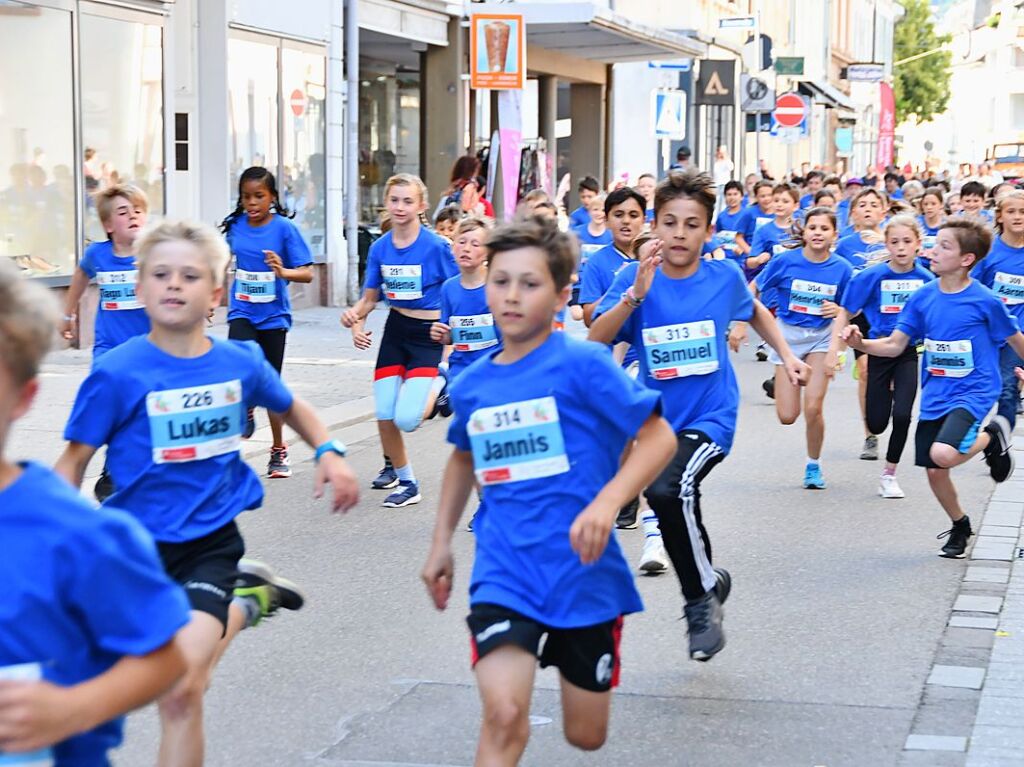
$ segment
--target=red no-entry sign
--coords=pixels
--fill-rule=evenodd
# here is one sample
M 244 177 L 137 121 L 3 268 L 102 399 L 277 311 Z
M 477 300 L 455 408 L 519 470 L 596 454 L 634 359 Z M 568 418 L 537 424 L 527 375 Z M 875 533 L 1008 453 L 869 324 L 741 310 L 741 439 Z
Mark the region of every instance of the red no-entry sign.
M 297 118 L 303 115 L 306 109 L 307 101 L 305 94 L 300 89 L 294 89 L 290 95 L 290 105 L 293 113 Z
M 798 127 L 806 117 L 807 110 L 805 102 L 798 94 L 790 92 L 781 95 L 777 98 L 774 113 L 774 119 L 779 126 L 786 127 Z

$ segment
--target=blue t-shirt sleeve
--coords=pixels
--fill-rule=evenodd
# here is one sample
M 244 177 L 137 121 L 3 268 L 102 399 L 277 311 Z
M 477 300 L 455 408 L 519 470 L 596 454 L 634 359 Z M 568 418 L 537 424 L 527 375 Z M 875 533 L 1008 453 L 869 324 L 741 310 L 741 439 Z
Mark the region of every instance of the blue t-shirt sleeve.
M 282 260 L 287 268 L 298 268 L 309 265 L 313 262 L 311 250 L 298 228 L 291 220 L 283 219 L 286 225 L 284 238 L 285 246 L 285 253 L 281 254 Z
M 993 295 L 991 300 L 985 301 L 988 312 L 990 335 L 991 340 L 995 343 L 999 343 L 1016 334 L 1019 330 L 1017 322 L 1003 303 Z
M 925 337 L 922 307 L 928 293 L 924 290 L 918 290 L 911 294 L 899 315 L 898 321 L 894 330 L 902 333 L 913 340 Z
M 82 270 L 90 279 L 95 278 L 97 271 L 97 266 L 95 262 L 95 256 L 96 250 L 100 243 L 95 243 L 87 247 L 80 262 L 79 260 L 78 268 Z
M 444 279 L 448 279 L 459 274 L 459 272 L 451 245 L 447 241 L 439 237 L 438 248 L 442 274 Z
M 848 264 L 844 264 L 845 268 L 837 286 L 837 293 L 835 302 L 841 305 L 845 295 L 848 286 L 851 280 L 853 272 L 852 267 Z
M 382 284 L 380 252 L 383 247 L 381 240 L 377 240 L 369 248 L 365 273 L 364 291 L 372 289 L 379 290 Z
M 162 647 L 190 620 L 189 605 L 180 587 L 169 579 L 161 564 L 153 541 L 141 525 L 125 515 L 101 509 L 96 511 L 97 524 L 87 526 L 88 535 L 71 538 L 64 554 L 62 595 L 86 625 L 97 646 L 108 652 L 125 655 L 141 656 Z
M 770 245 L 767 240 L 766 234 L 767 226 L 757 230 L 753 235 L 753 240 L 751 244 L 751 250 L 749 254 L 750 257 L 755 257 L 770 249 Z
M 442 285 L 441 294 L 441 309 L 440 322 L 448 325 L 452 312 L 452 303 L 451 299 L 453 290 L 449 282 L 447 281 Z
M 592 315 L 594 321 L 602 314 L 612 309 L 619 303 L 621 296 L 634 282 L 637 268 L 627 264 L 615 277 L 609 289 L 600 300 Z M 622 325 L 615 337 L 615 342 L 628 341 L 633 340 L 635 325 L 639 312 L 635 309 Z
M 841 302 L 842 307 L 852 315 L 862 311 L 865 307 L 875 282 L 870 269 L 855 275 L 850 281 L 843 295 Z
M 468 381 L 465 375 L 459 379 L 459 386 L 452 387 L 451 395 L 453 414 L 446 439 L 458 450 L 469 452 L 471 447 L 468 431 L 468 419 L 472 414 L 473 408 L 465 394 L 467 383 L 472 384 L 472 378 Z
M 764 269 L 759 273 L 755 279 L 755 283 L 760 293 L 763 294 L 770 288 L 778 286 L 783 270 L 784 259 L 778 258 L 774 258 L 768 261 Z
M 80 386 L 69 418 L 64 430 L 64 440 L 85 444 L 98 448 L 108 443 L 121 419 L 120 404 L 124 399 L 116 395 L 118 385 L 104 367 L 93 369 Z
M 734 274 L 730 284 L 732 315 L 732 319 L 747 322 L 753 318 L 754 308 L 754 300 L 741 269 L 737 267 L 733 270 Z
M 618 430 L 626 437 L 634 436 L 649 416 L 660 407 L 661 396 L 659 392 L 649 389 L 627 375 L 615 361 L 606 347 L 596 348 L 588 361 L 586 374 L 576 379 L 581 388 L 579 402 L 612 403 L 612 405 L 594 408 L 595 415 L 607 423 L 613 435 Z
M 605 294 L 605 287 L 602 283 L 602 270 L 595 261 L 588 260 L 587 265 L 584 269 L 581 278 L 580 286 L 579 303 L 583 305 L 597 302 Z
M 993 284 L 993 276 L 990 268 L 991 260 L 986 258 L 977 263 L 971 271 L 969 275 L 987 287 L 991 288 Z

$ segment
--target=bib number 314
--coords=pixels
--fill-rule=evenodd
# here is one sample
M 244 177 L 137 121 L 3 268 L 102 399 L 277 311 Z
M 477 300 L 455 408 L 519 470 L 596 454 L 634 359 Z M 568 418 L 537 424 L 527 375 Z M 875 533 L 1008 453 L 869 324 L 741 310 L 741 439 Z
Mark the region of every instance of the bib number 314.
M 467 424 L 477 479 L 483 485 L 489 485 L 543 478 L 567 472 L 569 468 L 556 400 L 551 396 L 475 410 Z

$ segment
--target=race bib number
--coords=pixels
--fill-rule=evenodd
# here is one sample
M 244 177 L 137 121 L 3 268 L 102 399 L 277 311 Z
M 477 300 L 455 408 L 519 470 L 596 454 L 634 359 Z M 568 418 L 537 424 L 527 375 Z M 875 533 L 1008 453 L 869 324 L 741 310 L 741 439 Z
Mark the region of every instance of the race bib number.
M 569 466 L 555 398 L 551 396 L 475 410 L 469 420 L 468 431 L 473 455 L 476 477 L 482 486 L 529 480 L 558 475 L 569 471 Z
M 580 266 L 582 267 L 594 253 L 603 248 L 605 246 L 598 244 L 581 244 L 580 248 L 581 250 Z
M 9 754 L 0 749 L 0 764 L 4 767 L 53 767 L 54 760 L 51 748 L 46 748 L 27 753 Z M 28 663 L 11 666 L 0 667 L 0 680 L 11 681 L 24 681 L 31 682 L 38 681 L 42 678 L 41 665 L 37 663 Z
M 235 276 L 235 298 L 240 301 L 251 303 L 266 303 L 273 302 L 276 297 L 276 273 L 272 271 L 266 271 L 252 272 L 238 269 Z
M 790 250 L 784 244 L 780 243 L 776 244 L 772 247 L 772 252 L 773 256 L 779 255 L 784 253 Z
M 647 328 L 643 330 L 643 344 L 650 376 L 658 381 L 695 375 L 705 375 L 718 371 L 719 363 L 714 320 L 705 320 L 696 322 Z
M 837 285 L 824 284 L 806 280 L 794 279 L 791 284 L 789 310 L 793 312 L 818 316 L 822 315 L 824 301 L 834 301 L 837 293 Z
M 452 316 L 448 319 L 451 330 L 452 343 L 455 351 L 466 352 L 477 351 L 498 345 L 496 330 L 492 313 L 478 315 L 464 316 Z
M 882 280 L 880 284 L 881 296 L 880 311 L 884 314 L 900 313 L 912 293 L 924 285 L 924 280 L 915 279 L 913 280 Z
M 757 216 L 755 219 L 755 230 L 768 223 L 774 220 L 774 216 Z
M 950 341 L 937 341 L 926 338 L 924 342 L 925 352 L 924 366 L 930 374 L 938 377 L 961 378 L 970 374 L 974 369 L 972 341 L 968 340 Z
M 994 277 L 993 290 L 1004 304 L 1013 305 L 1024 303 L 1024 275 L 1020 275 L 1001 272 L 997 272 Z
M 416 264 L 412 265 L 381 265 L 381 271 L 385 295 L 390 300 L 413 300 L 422 298 L 422 265 Z
M 716 236 L 724 249 L 735 252 L 738 247 L 736 240 L 737 231 L 724 230 L 718 232 Z
M 936 244 L 937 235 L 925 235 L 922 239 L 922 251 L 926 254 L 934 249 Z
M 101 271 L 96 273 L 96 279 L 99 289 L 99 307 L 105 311 L 115 311 L 139 309 L 143 307 L 136 297 L 137 270 L 128 270 L 124 271 Z
M 146 403 L 153 449 L 153 461 L 158 464 L 196 461 L 238 451 L 240 447 L 244 410 L 241 381 L 234 380 L 204 386 L 152 392 L 147 395 Z

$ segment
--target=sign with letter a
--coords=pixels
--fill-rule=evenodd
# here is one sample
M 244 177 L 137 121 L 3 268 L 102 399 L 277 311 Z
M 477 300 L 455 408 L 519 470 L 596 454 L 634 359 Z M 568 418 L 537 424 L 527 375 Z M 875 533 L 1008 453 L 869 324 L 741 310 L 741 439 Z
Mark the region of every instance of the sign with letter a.
M 735 60 L 700 60 L 700 66 L 695 103 L 705 105 L 734 105 L 736 96 L 735 89 Z

